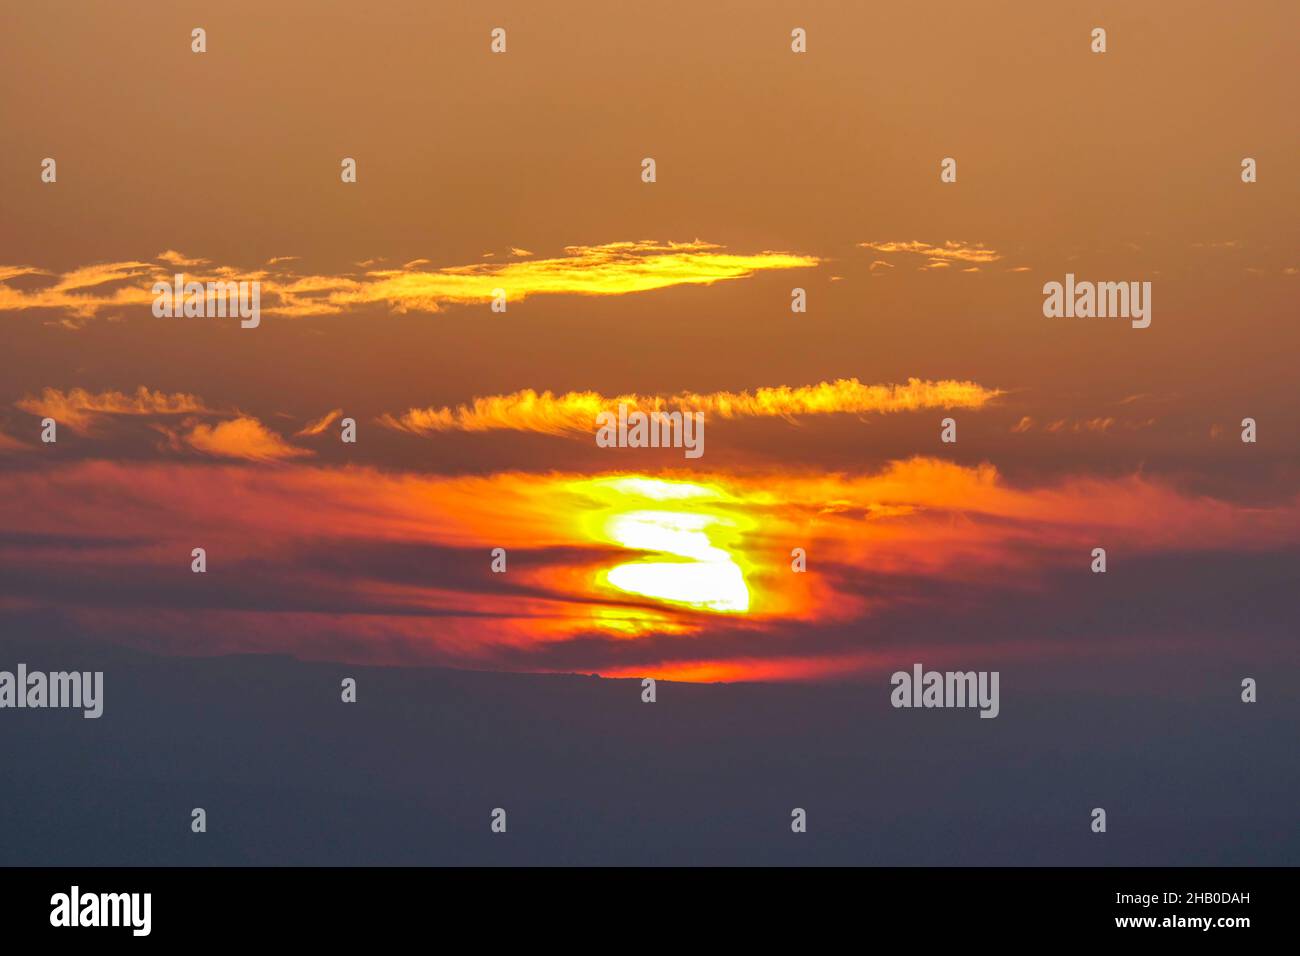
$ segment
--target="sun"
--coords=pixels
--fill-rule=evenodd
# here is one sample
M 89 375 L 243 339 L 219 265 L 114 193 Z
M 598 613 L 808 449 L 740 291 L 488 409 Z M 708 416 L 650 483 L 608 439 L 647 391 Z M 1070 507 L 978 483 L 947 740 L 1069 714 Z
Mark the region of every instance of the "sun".
M 666 603 L 719 613 L 745 613 L 751 609 L 751 593 L 742 564 L 740 544 L 745 522 L 726 508 L 731 497 L 720 488 L 691 482 L 641 477 L 593 479 L 587 486 L 605 505 L 599 511 L 599 523 L 591 529 L 599 539 L 647 554 L 645 558 L 620 564 L 600 573 L 600 582 L 613 589 Z
M 726 612 L 743 612 L 749 610 L 750 594 L 741 569 L 728 552 L 712 544 L 708 531 L 721 523 L 715 516 L 697 513 L 662 511 L 638 511 L 614 516 L 608 526 L 610 536 L 625 547 L 670 556 L 622 564 L 606 572 L 607 583 L 622 591 L 707 610 Z

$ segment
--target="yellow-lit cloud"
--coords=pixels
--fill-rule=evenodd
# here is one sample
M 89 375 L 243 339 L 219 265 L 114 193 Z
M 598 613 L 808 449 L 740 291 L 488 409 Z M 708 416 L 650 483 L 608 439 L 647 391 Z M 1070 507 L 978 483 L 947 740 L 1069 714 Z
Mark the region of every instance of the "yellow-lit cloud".
M 30 309 L 48 309 L 65 311 L 78 318 L 90 318 L 106 310 L 124 306 L 152 304 L 153 297 L 147 284 L 142 284 L 151 271 L 160 267 L 141 262 L 125 261 L 80 267 L 59 275 L 28 267 L 0 266 L 0 311 L 18 311 Z M 52 279 L 50 283 L 36 289 L 24 290 L 13 287 L 7 280 L 21 276 L 36 276 Z
M 752 391 L 698 393 L 684 392 L 670 397 L 630 394 L 608 397 L 593 391 L 556 394 L 528 389 L 504 395 L 482 397 L 455 407 L 411 409 L 398 416 L 384 414 L 379 421 L 391 428 L 421 434 L 443 431 L 481 431 L 504 429 L 555 434 L 591 431 L 598 413 L 626 405 L 629 409 L 648 412 L 677 410 L 700 411 L 722 418 L 759 417 L 790 417 L 813 414 L 898 412 L 926 408 L 979 408 L 1002 393 L 969 381 L 923 381 L 912 377 L 906 384 L 866 385 L 854 378 L 797 387 L 764 387 Z
M 504 290 L 509 301 L 519 301 L 538 294 L 615 295 L 651 291 L 679 285 L 703 284 L 748 277 L 759 271 L 817 266 L 818 258 L 777 252 L 740 255 L 723 252 L 721 246 L 696 240 L 688 243 L 618 242 L 594 246 L 569 246 L 562 257 L 524 261 L 484 263 L 425 271 L 403 269 L 368 272 L 365 283 L 330 294 L 330 302 L 336 306 L 386 302 L 396 311 L 416 310 L 434 312 L 451 303 L 482 303 L 491 300 L 496 289 Z
M 164 262 L 174 266 L 197 266 L 207 264 L 210 260 L 199 258 L 191 258 L 186 256 L 178 251 L 169 249 L 159 253 L 157 257 L 158 261 Z M 278 260 L 270 260 L 273 262 Z
M 995 262 L 1003 257 L 1000 253 L 979 243 L 968 243 L 950 240 L 937 245 L 914 240 L 910 241 L 884 241 L 862 242 L 858 244 L 860 248 L 886 254 L 905 254 L 923 257 L 928 260 L 925 268 L 944 268 L 954 261 L 981 264 Z
M 84 321 L 111 309 L 147 307 L 154 303 L 153 283 L 172 282 L 178 271 L 185 281 L 259 281 L 262 314 L 297 317 L 333 315 L 352 307 L 381 304 L 397 312 L 439 312 L 449 305 L 490 302 L 500 288 L 511 303 L 537 295 L 618 295 L 746 278 L 763 271 L 813 267 L 820 263 L 818 257 L 771 251 L 743 254 L 727 252 L 722 246 L 702 241 L 666 242 L 643 240 L 566 247 L 562 256 L 511 261 L 489 261 L 427 269 L 430 260 L 414 259 L 397 269 L 372 269 L 357 274 L 302 274 L 292 271 L 295 257 L 273 257 L 266 269 L 247 271 L 166 249 L 154 262 L 129 261 L 93 264 L 55 275 L 29 266 L 0 266 L 0 311 L 59 310 Z M 47 281 L 38 288 L 18 288 L 8 280 L 35 276 Z M 511 249 L 514 255 L 532 255 L 525 250 Z

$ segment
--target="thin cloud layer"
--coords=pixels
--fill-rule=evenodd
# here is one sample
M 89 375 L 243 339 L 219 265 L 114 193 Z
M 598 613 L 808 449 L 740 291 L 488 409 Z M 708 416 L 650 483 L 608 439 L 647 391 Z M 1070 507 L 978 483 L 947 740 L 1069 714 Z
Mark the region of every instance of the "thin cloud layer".
M 1047 421 L 1040 425 L 1030 416 L 1024 416 L 1010 429 L 1012 433 L 1021 434 L 1028 433 L 1036 428 L 1051 435 L 1068 432 L 1106 434 L 1117 428 L 1132 431 L 1153 427 L 1158 420 L 1154 418 L 1121 420 L 1111 416 L 1098 416 L 1086 419 L 1070 419 L 1060 418 Z
M 112 390 L 95 392 L 82 388 L 69 389 L 45 388 L 39 396 L 27 396 L 14 403 L 17 408 L 32 415 L 54 419 L 58 426 L 88 437 L 106 437 L 107 430 L 102 427 L 108 420 L 120 416 L 142 420 L 164 438 L 159 450 L 175 453 L 193 452 L 208 457 L 264 462 L 277 462 L 314 455 L 311 451 L 294 446 L 255 417 L 235 412 L 233 418 L 215 422 L 205 422 L 200 418 L 233 414 L 209 407 L 200 396 L 187 393 L 168 393 L 139 386 L 134 393 Z M 342 413 L 335 410 L 318 420 L 310 423 L 296 434 L 303 436 L 319 434 Z M 17 442 L 5 443 L 0 435 L 0 450 L 31 451 L 32 447 Z M 184 416 L 178 425 L 167 424 L 166 419 Z
M 28 396 L 15 402 L 16 407 L 33 415 L 52 418 L 60 425 L 81 433 L 88 433 L 107 416 L 121 415 L 132 416 L 145 416 L 212 413 L 200 397 L 186 393 L 166 393 L 141 386 L 132 394 L 111 390 L 94 393 L 82 388 L 74 388 L 65 392 L 55 388 L 45 388 L 39 396 Z
M 979 265 L 989 264 L 1003 258 L 1001 254 L 981 243 L 968 243 L 949 240 L 939 245 L 913 240 L 909 241 L 870 241 L 857 244 L 861 248 L 884 254 L 898 254 L 923 258 L 927 261 L 920 268 L 925 270 L 948 269 L 955 263 L 969 263 L 974 265 L 961 271 L 978 271 Z M 874 260 L 870 270 L 876 274 L 879 269 L 893 267 L 887 260 Z
M 32 448 L 25 443 L 1 431 L 0 432 L 0 455 L 28 451 Z
M 309 422 L 301 429 L 295 433 L 295 437 L 308 437 L 318 435 L 324 432 L 331 424 L 342 416 L 342 409 L 335 408 L 320 418 Z
M 618 409 L 619 405 L 644 412 L 682 410 L 699 411 L 726 419 L 748 417 L 792 417 L 804 415 L 885 413 L 931 408 L 980 408 L 1002 393 L 968 381 L 923 381 L 912 377 L 905 385 L 865 385 L 855 378 L 798 387 L 764 387 L 752 391 L 697 393 L 685 392 L 672 396 L 622 395 L 609 397 L 593 391 L 556 394 L 528 389 L 504 395 L 482 397 L 454 407 L 411 409 L 398 416 L 386 414 L 379 420 L 390 428 L 425 435 L 441 431 L 481 431 L 504 429 L 555 434 L 590 431 L 599 412 Z
M 28 266 L 0 266 L 0 311 L 55 310 L 82 321 L 119 309 L 152 307 L 154 282 L 171 283 L 178 272 L 188 282 L 260 282 L 262 314 L 295 317 L 335 315 L 354 307 L 383 304 L 395 312 L 441 312 L 448 306 L 491 302 L 500 289 L 511 303 L 537 295 L 612 296 L 746 278 L 765 271 L 814 267 L 821 261 L 817 257 L 784 252 L 730 253 L 719 245 L 698 240 L 687 242 L 661 242 L 646 240 L 565 247 L 564 256 L 503 262 L 485 262 L 428 269 L 429 260 L 415 259 L 398 269 L 371 269 L 359 274 L 301 274 L 292 270 L 293 256 L 272 257 L 264 269 L 247 271 L 169 250 L 159 254 L 155 262 L 129 261 L 93 264 L 58 274 Z

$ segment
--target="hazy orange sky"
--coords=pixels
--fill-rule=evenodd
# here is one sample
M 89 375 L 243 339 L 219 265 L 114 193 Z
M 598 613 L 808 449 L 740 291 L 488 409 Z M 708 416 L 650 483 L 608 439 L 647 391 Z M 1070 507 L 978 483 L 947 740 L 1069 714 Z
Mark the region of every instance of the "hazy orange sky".
M 52 610 L 83 633 L 191 654 L 236 649 L 500 668 L 721 677 L 834 677 L 895 664 L 899 654 L 1084 657 L 1225 641 L 1226 616 L 1176 597 L 1264 561 L 1291 568 L 1300 540 L 1300 402 L 1296 397 L 1300 140 L 1290 75 L 1300 8 L 1286 3 L 1039 4 L 564 3 L 562 18 L 539 4 L 313 2 L 9 7 L 0 67 L 0 350 L 0 562 L 5 613 Z M 706 454 L 596 447 L 587 418 L 618 402 L 706 411 Z M 152 316 L 150 285 L 175 274 L 262 282 L 262 322 Z M 1062 645 L 1048 610 L 1095 606 L 1087 553 L 1099 545 L 1121 555 L 1111 576 L 1141 573 L 1166 614 L 1106 617 Z M 1152 282 L 1152 323 L 1044 317 L 1042 286 L 1064 278 Z M 1234 637 L 1288 655 L 1281 584 Z M 626 589 L 667 561 L 691 568 L 663 586 L 723 594 L 715 608 Z M 193 546 L 209 549 L 209 574 L 189 573 Z M 488 571 L 491 547 L 511 553 L 506 575 Z M 38 440 L 46 414 L 60 422 L 57 445 Z M 1108 53 L 1089 52 L 1092 27 L 1108 29 Z M 494 26 L 508 29 L 508 53 L 488 51 Z M 359 423 L 355 446 L 338 441 L 342 417 Z M 940 183 L 939 161 L 957 158 L 958 182 Z M 1258 160 L 1259 182 L 1241 183 L 1241 158 Z M 807 29 L 808 53 L 790 52 L 791 28 Z M 358 182 L 340 183 L 341 158 L 357 159 Z M 808 550 L 808 574 L 790 571 L 793 547 Z M 1238 440 L 1246 416 L 1258 420 L 1258 444 Z M 939 442 L 945 416 L 958 420 L 957 444 Z M 208 53 L 189 51 L 194 26 L 207 29 Z M 792 288 L 807 290 L 808 312 L 791 314 Z M 58 160 L 58 182 L 41 182 L 42 158 Z M 495 287 L 508 290 L 508 312 L 488 308 Z M 657 160 L 657 182 L 641 182 L 642 158 Z

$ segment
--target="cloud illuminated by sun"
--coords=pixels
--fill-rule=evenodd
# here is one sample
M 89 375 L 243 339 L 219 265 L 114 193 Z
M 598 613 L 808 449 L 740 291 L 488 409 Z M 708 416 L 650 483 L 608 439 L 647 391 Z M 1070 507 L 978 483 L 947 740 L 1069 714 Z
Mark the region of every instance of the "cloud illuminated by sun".
M 153 281 L 171 282 L 178 272 L 187 281 L 246 281 L 259 283 L 263 314 L 296 318 L 339 314 L 356 306 L 385 305 L 394 312 L 440 312 L 450 305 L 489 303 L 501 289 L 511 303 L 539 295 L 619 296 L 687 285 L 702 285 L 747 278 L 761 272 L 815 267 L 819 257 L 779 251 L 729 252 L 719 244 L 696 240 L 685 242 L 642 240 L 566 246 L 561 256 L 480 262 L 433 267 L 428 259 L 415 259 L 396 269 L 371 269 L 359 274 L 305 274 L 294 271 L 295 256 L 272 257 L 262 269 L 246 270 L 167 250 L 155 262 L 129 261 L 91 264 L 61 274 L 25 265 L 0 265 L 0 312 L 39 309 L 58 310 L 83 321 L 123 307 L 145 309 L 154 302 Z M 12 284 L 18 278 L 31 289 Z
M 425 435 L 443 431 L 519 430 L 557 435 L 569 432 L 590 432 L 599 412 L 616 410 L 620 405 L 646 412 L 667 411 L 675 409 L 698 411 L 725 419 L 758 417 L 787 418 L 803 415 L 890 413 L 928 408 L 981 408 L 1003 393 L 971 381 L 910 379 L 904 384 L 865 384 L 854 378 L 803 386 L 760 387 L 751 391 L 684 392 L 671 396 L 626 394 L 609 397 L 593 391 L 556 394 L 527 389 L 509 394 L 475 398 L 471 403 L 441 408 L 411 409 L 397 416 L 384 414 L 379 422 L 396 430 Z
M 1071 479 L 1039 487 L 1016 487 L 994 469 L 916 457 L 864 473 L 503 473 L 446 477 L 310 465 L 280 458 L 278 465 L 80 461 L 0 474 L 0 579 L 9 582 L 7 599 L 29 607 L 55 606 L 87 633 L 113 632 L 120 639 L 184 653 L 276 650 L 348 660 L 417 659 L 465 666 L 665 674 L 700 680 L 819 675 L 870 665 L 880 657 L 869 622 L 937 595 L 966 594 L 975 609 L 996 593 L 1032 593 L 1055 568 L 1074 567 L 1099 539 L 1128 556 L 1200 549 L 1269 549 L 1289 546 L 1300 536 L 1300 500 L 1262 509 L 1187 494 L 1143 475 Z M 204 457 L 278 459 L 278 450 L 248 425 L 242 431 L 202 431 Z M 198 542 L 222 559 L 221 587 L 174 583 L 178 562 Z M 509 574 L 491 574 L 488 554 L 497 546 L 509 552 Z M 861 642 L 803 640 L 830 629 L 863 636 Z M 807 574 L 791 567 L 793 547 L 807 551 Z M 85 590 L 69 590 L 68 580 L 91 582 Z

